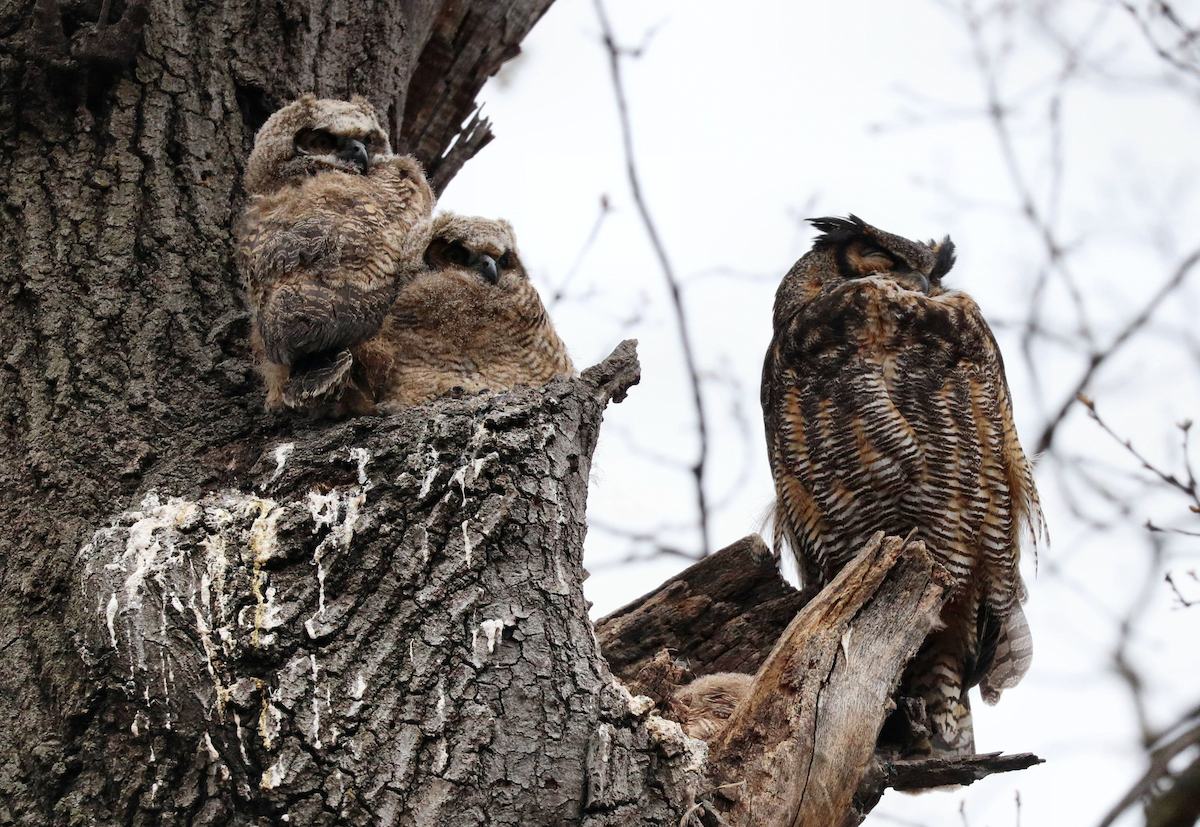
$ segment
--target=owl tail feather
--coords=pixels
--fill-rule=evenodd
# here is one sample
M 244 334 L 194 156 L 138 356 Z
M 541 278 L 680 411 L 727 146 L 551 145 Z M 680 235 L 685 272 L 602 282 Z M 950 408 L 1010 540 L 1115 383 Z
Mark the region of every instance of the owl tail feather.
M 311 402 L 324 396 L 340 385 L 348 375 L 354 359 L 349 350 L 343 350 L 335 353 L 322 353 L 309 355 L 292 364 L 289 376 L 282 390 L 282 401 L 291 408 L 304 408 Z
M 1032 640 L 1028 624 L 1021 606 L 1017 604 L 1010 612 L 1000 632 L 992 665 L 980 684 L 982 698 L 991 706 L 997 703 L 1003 690 L 1015 686 L 1028 670 L 1032 660 Z

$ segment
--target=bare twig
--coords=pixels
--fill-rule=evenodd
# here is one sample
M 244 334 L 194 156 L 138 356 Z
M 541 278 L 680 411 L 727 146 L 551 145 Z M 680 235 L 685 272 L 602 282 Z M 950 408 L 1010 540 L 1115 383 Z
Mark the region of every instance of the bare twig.
M 1177 15 L 1171 5 L 1165 2 L 1152 2 L 1147 4 L 1165 21 L 1179 32 L 1179 39 L 1174 51 L 1159 40 L 1152 31 L 1148 17 L 1140 12 L 1132 2 L 1121 2 L 1120 6 L 1126 10 L 1136 21 L 1146 41 L 1158 57 L 1180 72 L 1200 80 L 1200 49 L 1196 48 L 1200 40 L 1200 30 L 1189 28 Z M 1190 48 L 1196 53 L 1190 60 L 1184 57 L 1183 53 Z
M 1132 788 L 1113 808 L 1100 823 L 1097 827 L 1110 827 L 1122 813 L 1139 800 L 1151 794 L 1157 784 L 1170 774 L 1169 764 L 1173 758 L 1193 746 L 1200 744 L 1200 710 L 1193 710 L 1184 718 L 1184 722 L 1194 719 L 1189 727 L 1179 735 L 1152 750 L 1150 766 L 1142 777 Z
M 1200 249 L 1197 249 L 1184 259 L 1169 278 L 1134 317 L 1130 319 L 1104 349 L 1094 352 L 1090 358 L 1087 366 L 1055 414 L 1049 420 L 1037 442 L 1036 453 L 1042 453 L 1050 449 L 1058 428 L 1074 405 L 1087 390 L 1098 370 L 1145 326 L 1165 300 L 1182 285 L 1200 260 Z
M 705 474 L 709 451 L 709 432 L 701 381 L 701 374 L 695 354 L 680 282 L 675 273 L 643 195 L 634 155 L 631 121 L 621 73 L 621 58 L 630 53 L 618 45 L 602 0 L 593 0 L 603 34 L 604 45 L 608 51 L 611 74 L 621 127 L 627 173 L 633 198 L 660 266 L 675 314 L 682 353 L 688 374 L 696 417 L 696 428 L 699 445 L 696 459 L 690 468 L 694 483 L 702 553 L 706 556 L 710 551 L 709 529 L 709 511 L 705 488 Z
M 550 309 L 553 310 L 566 296 L 571 283 L 578 272 L 588 253 L 594 244 L 604 223 L 611 211 L 611 206 L 607 195 L 601 195 L 598 215 L 574 262 L 560 283 L 555 289 L 550 300 Z
M 1189 434 L 1193 424 L 1191 420 L 1186 420 L 1177 425 L 1182 434 L 1182 444 L 1184 471 L 1182 478 L 1175 474 L 1161 469 L 1152 463 L 1134 447 L 1131 440 L 1118 436 L 1097 412 L 1094 400 L 1081 393 L 1078 399 L 1087 409 L 1091 418 L 1108 434 L 1117 441 L 1141 464 L 1142 468 L 1155 475 L 1160 481 L 1183 494 L 1191 500 L 1190 509 L 1195 513 L 1200 513 L 1200 490 L 1189 455 Z
M 1183 608 L 1190 608 L 1200 604 L 1200 599 L 1190 599 L 1186 598 L 1177 584 L 1174 579 L 1173 573 L 1168 572 L 1165 579 Z M 1189 571 L 1188 573 L 1191 578 L 1200 582 L 1195 571 Z

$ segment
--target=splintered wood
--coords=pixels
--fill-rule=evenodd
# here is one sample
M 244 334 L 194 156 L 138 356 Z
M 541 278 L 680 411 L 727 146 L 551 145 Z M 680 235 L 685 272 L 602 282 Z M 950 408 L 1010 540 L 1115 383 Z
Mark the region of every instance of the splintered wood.
M 597 635 L 614 672 L 661 703 L 669 693 L 667 685 L 688 670 L 698 675 L 722 671 L 757 672 L 753 685 L 723 730 L 710 741 L 708 814 L 727 824 L 766 827 L 858 824 L 887 788 L 916 790 L 949 784 L 968 784 L 991 773 L 1022 769 L 1041 762 L 1036 756 L 991 754 L 948 758 L 904 759 L 876 750 L 880 730 L 894 706 L 893 695 L 905 667 L 937 621 L 950 580 L 919 541 L 912 541 L 876 534 L 840 575 L 805 606 L 805 596 L 782 581 L 768 550 L 757 537 L 749 537 L 704 560 L 597 624 Z

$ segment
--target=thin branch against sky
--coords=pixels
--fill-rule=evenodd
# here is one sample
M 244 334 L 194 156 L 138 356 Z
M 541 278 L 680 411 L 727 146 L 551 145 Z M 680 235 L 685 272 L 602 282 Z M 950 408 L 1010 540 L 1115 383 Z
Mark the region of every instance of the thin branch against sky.
M 691 468 L 695 494 L 700 544 L 703 555 L 710 554 L 709 508 L 706 491 L 706 470 L 709 454 L 709 426 L 702 386 L 701 375 L 692 341 L 689 318 L 685 307 L 681 284 L 675 273 L 643 193 L 635 159 L 631 120 L 621 72 L 621 60 L 629 52 L 618 45 L 602 0 L 594 0 L 595 10 L 603 32 L 603 41 L 608 53 L 612 83 L 619 115 L 626 169 L 632 195 L 664 278 L 675 316 L 680 346 L 688 377 L 696 420 L 697 453 Z

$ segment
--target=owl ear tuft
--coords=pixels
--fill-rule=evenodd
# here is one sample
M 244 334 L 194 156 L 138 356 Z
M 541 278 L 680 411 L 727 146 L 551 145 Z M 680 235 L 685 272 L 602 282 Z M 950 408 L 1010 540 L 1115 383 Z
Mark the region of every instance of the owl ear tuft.
M 814 240 L 813 249 L 819 249 L 841 245 L 861 236 L 866 232 L 868 225 L 860 218 L 851 213 L 847 218 L 827 217 L 808 219 L 811 224 L 823 233 Z
M 947 235 L 940 244 L 935 246 L 936 258 L 934 266 L 929 275 L 931 281 L 944 277 L 952 268 L 956 261 L 955 243 Z

